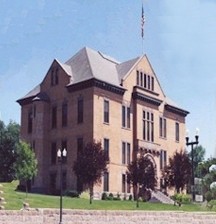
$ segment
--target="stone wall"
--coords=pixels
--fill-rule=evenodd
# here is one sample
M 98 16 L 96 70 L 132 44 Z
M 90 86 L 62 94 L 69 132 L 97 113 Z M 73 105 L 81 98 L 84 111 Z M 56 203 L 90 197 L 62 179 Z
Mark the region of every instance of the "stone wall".
M 216 214 L 211 212 L 207 213 L 203 213 L 173 212 L 165 211 L 161 212 L 147 211 L 102 211 L 80 210 L 63 210 L 63 223 L 66 224 L 130 224 L 167 224 L 171 223 L 188 224 L 188 223 L 195 224 L 216 224 Z M 59 210 L 51 209 L 31 209 L 29 210 L 16 211 L 12 211 L 4 210 L 0 211 L 0 223 L 3 224 L 59 224 Z

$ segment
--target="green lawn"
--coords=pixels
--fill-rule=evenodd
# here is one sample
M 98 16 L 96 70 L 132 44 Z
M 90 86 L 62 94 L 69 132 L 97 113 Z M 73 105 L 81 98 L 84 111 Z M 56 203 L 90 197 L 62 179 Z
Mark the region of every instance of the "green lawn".
M 159 203 L 153 203 L 139 202 L 139 208 L 136 208 L 136 202 L 132 201 L 108 201 L 96 200 L 90 205 L 88 199 L 63 197 L 63 207 L 69 209 L 82 209 L 105 210 L 149 210 L 160 211 L 162 210 L 166 211 L 170 210 L 177 211 L 209 211 L 206 207 L 198 204 L 194 204 L 184 205 L 181 207 Z M 10 210 L 17 210 L 21 209 L 24 201 L 27 201 L 30 205 L 31 208 L 59 208 L 59 196 L 53 196 L 37 194 L 29 194 L 26 200 L 26 194 L 22 192 L 15 191 L 17 185 L 16 181 L 9 183 L 2 183 L 3 187 L 1 190 L 5 191 L 4 192 L 3 196 L 8 204 L 5 205 L 5 209 Z M 212 211 L 216 211 L 216 207 L 213 207 Z

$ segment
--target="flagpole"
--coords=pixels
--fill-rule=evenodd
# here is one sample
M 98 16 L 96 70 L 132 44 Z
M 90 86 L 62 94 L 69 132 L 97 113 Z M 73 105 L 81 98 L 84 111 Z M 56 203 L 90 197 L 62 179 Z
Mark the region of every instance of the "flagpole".
M 142 1 L 142 5 L 141 20 L 141 32 L 142 46 L 142 56 L 144 52 L 144 25 L 145 21 L 144 12 L 143 3 Z

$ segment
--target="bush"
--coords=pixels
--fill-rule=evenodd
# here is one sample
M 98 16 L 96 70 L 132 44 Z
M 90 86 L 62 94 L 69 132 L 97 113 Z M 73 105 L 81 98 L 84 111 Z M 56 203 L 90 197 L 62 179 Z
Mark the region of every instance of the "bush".
M 133 197 L 131 193 L 129 196 L 129 199 L 127 200 L 132 201 Z
M 74 191 L 70 190 L 72 191 L 67 191 L 65 192 L 65 196 L 71 197 L 74 198 L 79 198 L 79 193 L 76 191 Z
M 212 198 L 212 195 L 210 191 L 207 191 L 205 194 L 205 199 L 208 201 L 206 202 L 210 202 Z
M 107 193 L 103 192 L 102 194 L 102 198 L 100 199 L 105 200 L 107 200 L 107 196 L 108 198 Z
M 191 196 L 187 194 L 173 194 L 175 195 L 171 196 L 172 199 L 177 202 L 183 204 L 189 204 L 191 201 Z
M 113 200 L 113 194 L 111 192 L 107 198 L 107 200 Z

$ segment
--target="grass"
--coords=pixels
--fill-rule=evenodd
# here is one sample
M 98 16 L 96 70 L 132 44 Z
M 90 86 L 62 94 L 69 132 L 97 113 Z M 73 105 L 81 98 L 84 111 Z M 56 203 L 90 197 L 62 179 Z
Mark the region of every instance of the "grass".
M 176 206 L 159 203 L 139 202 L 139 208 L 136 208 L 136 202 L 132 201 L 109 201 L 95 200 L 90 206 L 89 199 L 77 198 L 63 197 L 63 207 L 67 209 L 77 209 L 100 210 L 134 210 L 167 211 L 209 211 L 207 207 L 199 204 L 192 204 L 184 205 L 180 207 Z M 17 191 L 15 190 L 18 182 L 14 181 L 10 183 L 2 183 L 3 187 L 1 190 L 5 191 L 4 192 L 3 196 L 8 204 L 5 205 L 5 209 L 10 210 L 21 210 L 24 201 L 29 203 L 31 208 L 59 208 L 59 196 L 53 196 L 38 194 L 28 194 L 26 199 L 26 193 Z M 215 205 L 210 211 L 216 211 Z

